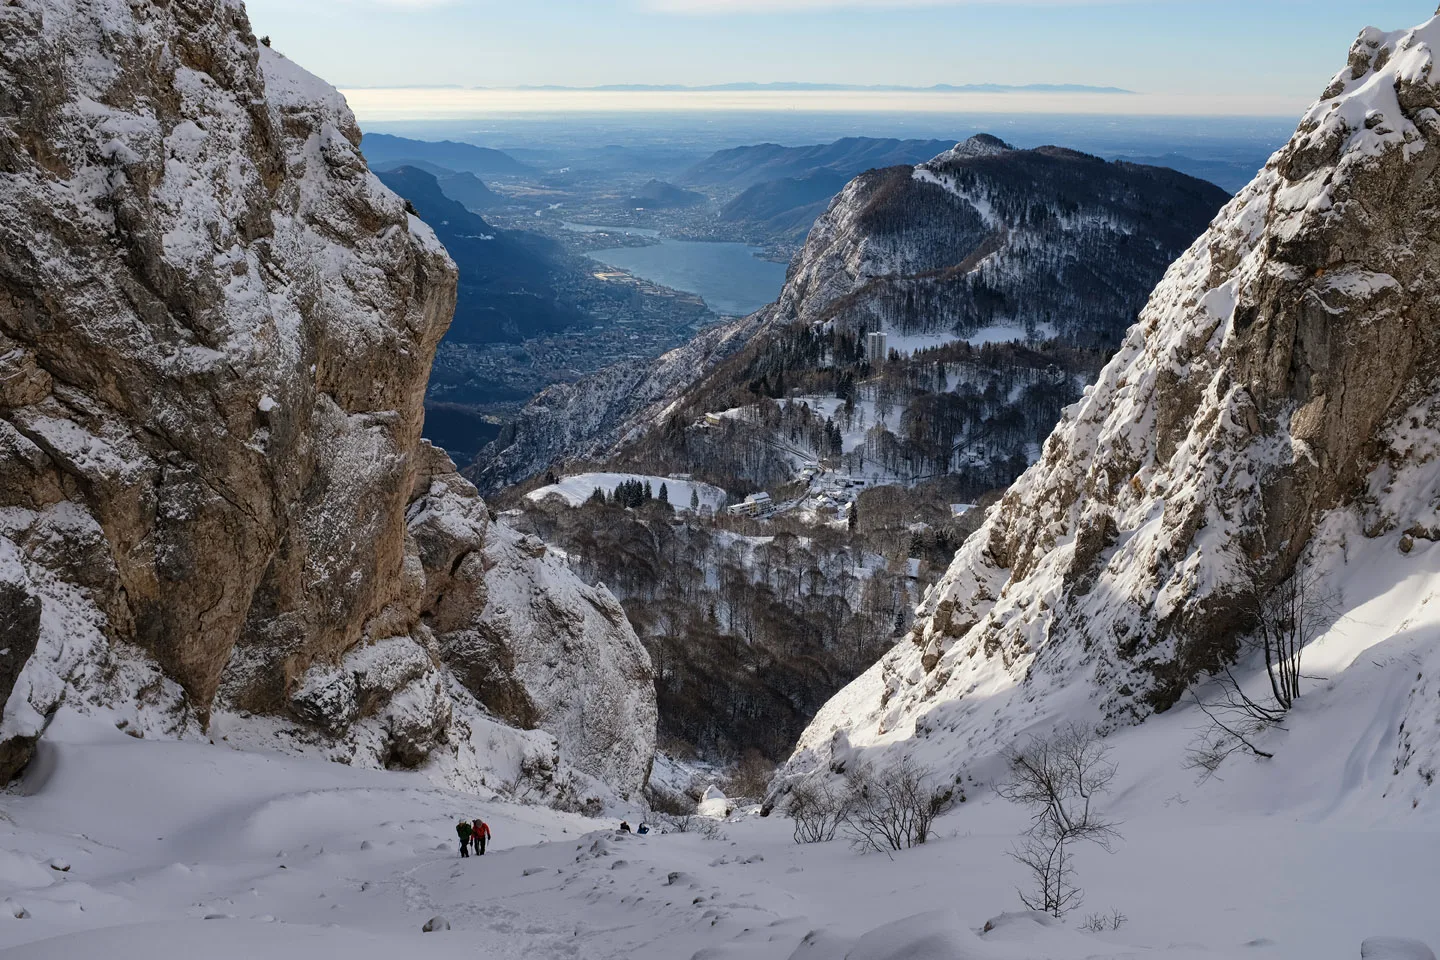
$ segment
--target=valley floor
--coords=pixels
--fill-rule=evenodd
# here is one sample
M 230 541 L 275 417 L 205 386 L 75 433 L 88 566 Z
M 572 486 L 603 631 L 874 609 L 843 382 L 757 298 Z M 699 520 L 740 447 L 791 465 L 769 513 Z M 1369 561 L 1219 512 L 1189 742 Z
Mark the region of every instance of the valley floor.
M 857 853 L 842 842 L 796 847 L 787 820 L 751 816 L 720 824 L 718 837 L 694 833 L 620 837 L 614 823 L 534 807 L 489 803 L 437 788 L 422 778 L 206 745 L 130 739 L 97 720 L 62 713 L 25 779 L 0 801 L 0 958 L 250 958 L 552 958 L 880 960 L 961 958 L 1211 957 L 1296 958 L 1355 957 L 1366 936 L 1405 936 L 1440 944 L 1440 833 L 1427 818 L 1397 830 L 1348 812 L 1314 816 L 1304 804 L 1273 810 L 1213 802 L 1228 786 L 1146 768 L 1158 735 L 1144 726 L 1115 737 L 1124 786 L 1112 799 L 1125 836 L 1114 855 L 1084 849 L 1078 863 L 1087 904 L 1058 926 L 1013 914 L 982 935 L 986 921 L 1018 907 L 1019 868 L 1004 855 L 1024 815 L 981 788 L 943 822 L 932 844 L 893 856 Z M 485 858 L 458 859 L 453 823 L 482 815 L 492 826 L 495 844 Z M 1130 919 L 1118 932 L 1081 932 L 1084 914 L 1114 909 Z M 438 915 L 450 929 L 422 934 L 422 924 Z M 1153 788 L 1169 780 L 1181 785 L 1164 797 Z

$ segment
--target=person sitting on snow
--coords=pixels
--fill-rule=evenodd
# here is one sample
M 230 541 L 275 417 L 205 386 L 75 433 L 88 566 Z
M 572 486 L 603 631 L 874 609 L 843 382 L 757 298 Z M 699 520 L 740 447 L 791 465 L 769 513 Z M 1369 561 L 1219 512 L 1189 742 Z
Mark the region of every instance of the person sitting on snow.
M 472 831 L 472 826 L 470 822 L 462 819 L 457 823 L 456 828 L 459 837 L 460 853 L 461 858 L 470 856 L 468 851 L 471 839 Z
M 650 827 L 645 823 L 641 823 L 636 830 L 637 835 L 645 835 L 649 833 Z
M 619 828 L 619 832 L 624 833 L 632 833 L 631 828 L 627 821 L 622 820 Z
M 491 835 L 490 830 L 487 823 L 478 818 L 473 821 L 471 837 L 477 855 L 484 855 L 486 844 Z

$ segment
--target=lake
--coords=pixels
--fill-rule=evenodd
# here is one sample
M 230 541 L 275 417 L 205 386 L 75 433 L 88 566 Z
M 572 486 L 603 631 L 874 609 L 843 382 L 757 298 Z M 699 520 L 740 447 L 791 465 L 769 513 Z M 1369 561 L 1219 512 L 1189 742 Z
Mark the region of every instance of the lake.
M 760 248 L 741 243 L 679 240 L 660 238 L 656 245 L 591 251 L 588 255 L 600 262 L 657 284 L 698 295 L 717 313 L 737 316 L 751 313 L 776 299 L 785 280 L 786 265 L 757 258 Z M 590 227 L 566 224 L 568 228 L 584 227 L 587 233 L 599 230 L 647 235 L 653 232 L 623 227 Z

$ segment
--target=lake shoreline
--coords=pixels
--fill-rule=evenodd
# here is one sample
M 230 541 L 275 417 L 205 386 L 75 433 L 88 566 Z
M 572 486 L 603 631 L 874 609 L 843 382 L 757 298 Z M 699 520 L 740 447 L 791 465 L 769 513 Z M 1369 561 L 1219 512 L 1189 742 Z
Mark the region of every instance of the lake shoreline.
M 722 316 L 745 316 L 777 299 L 785 279 L 786 265 L 768 258 L 765 248 L 746 243 L 669 238 L 652 229 L 566 222 L 564 228 L 583 233 L 611 233 L 656 240 L 643 245 L 595 249 L 584 254 L 605 269 L 604 273 L 624 274 L 675 290 L 699 296 L 711 310 Z M 602 272 L 596 272 L 597 278 L 606 279 Z

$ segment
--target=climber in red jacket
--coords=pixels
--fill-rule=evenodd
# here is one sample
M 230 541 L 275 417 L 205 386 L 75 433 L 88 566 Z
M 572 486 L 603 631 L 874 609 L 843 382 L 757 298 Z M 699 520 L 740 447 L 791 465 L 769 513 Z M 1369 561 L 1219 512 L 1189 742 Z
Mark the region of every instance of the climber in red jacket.
M 477 855 L 484 855 L 486 844 L 491 835 L 490 829 L 487 823 L 480 819 L 475 819 L 472 824 L 471 837 Z

